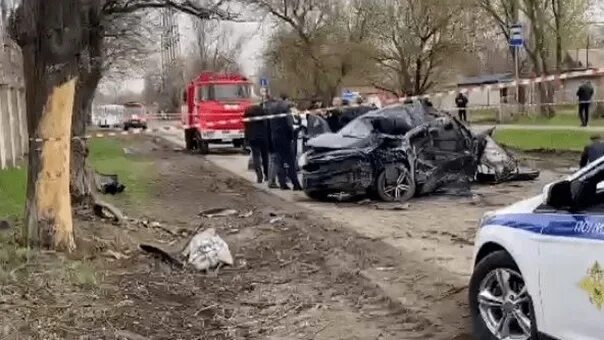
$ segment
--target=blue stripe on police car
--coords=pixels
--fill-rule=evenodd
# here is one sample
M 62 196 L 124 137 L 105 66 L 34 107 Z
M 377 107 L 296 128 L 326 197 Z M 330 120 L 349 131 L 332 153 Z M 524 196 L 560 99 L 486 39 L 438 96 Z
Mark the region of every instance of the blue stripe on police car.
M 523 214 L 511 214 L 495 215 L 484 220 L 481 227 L 487 226 L 500 226 L 550 236 L 580 238 L 585 239 L 600 240 L 604 241 L 604 215 L 564 214 L 558 214 L 546 213 L 542 214 L 536 213 L 527 213 Z

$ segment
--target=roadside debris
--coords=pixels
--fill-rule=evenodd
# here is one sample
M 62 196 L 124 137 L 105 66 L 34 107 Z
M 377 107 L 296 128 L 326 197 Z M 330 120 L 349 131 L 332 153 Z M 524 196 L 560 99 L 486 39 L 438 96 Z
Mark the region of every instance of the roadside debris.
M 110 175 L 95 173 L 95 185 L 98 191 L 104 194 L 116 195 L 123 192 L 126 188 L 123 184 L 119 183 L 118 175 L 110 174 Z
M 201 271 L 217 267 L 220 264 L 233 265 L 234 261 L 227 244 L 220 236 L 216 235 L 215 229 L 210 228 L 194 236 L 181 254 L 189 260 L 186 261 L 196 269 Z
M 200 211 L 199 216 L 210 218 L 219 217 L 226 217 L 236 215 L 238 214 L 238 211 L 233 209 L 223 208 L 212 208 L 214 209 L 209 209 L 201 212 Z
M 239 214 L 238 218 L 248 218 L 252 216 L 254 212 L 250 210 L 251 211 L 249 211 L 245 213 Z
M 156 246 L 147 244 L 140 244 L 139 247 L 142 250 L 146 252 L 154 255 L 160 259 L 175 266 L 179 268 L 184 268 L 185 266 L 183 262 L 175 256 L 160 248 Z
M 112 219 L 114 223 L 121 224 L 126 218 L 122 212 L 117 208 L 109 203 L 98 200 L 95 200 L 93 210 L 96 216 L 105 219 Z
M 386 204 L 376 204 L 375 207 L 378 210 L 398 211 L 402 211 L 407 210 L 410 208 L 410 204 L 406 203 L 400 204 L 390 204 L 384 203 Z
M 6 231 L 12 229 L 11 225 L 8 221 L 4 220 L 0 220 L 0 231 Z
M 269 223 L 271 224 L 275 224 L 284 220 L 285 219 L 281 216 L 277 217 L 275 217 L 270 220 Z
M 119 340 L 147 340 L 148 338 L 138 334 L 128 331 L 124 330 L 120 330 L 115 332 L 115 337 Z
M 126 255 L 116 251 L 110 249 L 106 251 L 105 251 L 104 255 L 108 257 L 111 257 L 117 260 L 128 259 L 129 259 L 129 256 Z

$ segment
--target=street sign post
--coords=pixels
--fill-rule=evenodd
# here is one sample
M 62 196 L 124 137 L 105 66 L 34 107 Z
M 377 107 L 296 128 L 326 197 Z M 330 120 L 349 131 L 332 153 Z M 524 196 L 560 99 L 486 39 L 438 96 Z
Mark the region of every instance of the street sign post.
M 513 48 L 514 52 L 515 71 L 516 87 L 516 103 L 520 104 L 519 103 L 519 58 L 520 48 L 524 45 L 524 41 L 523 30 L 522 24 L 515 24 L 510 27 L 510 38 L 509 45 Z

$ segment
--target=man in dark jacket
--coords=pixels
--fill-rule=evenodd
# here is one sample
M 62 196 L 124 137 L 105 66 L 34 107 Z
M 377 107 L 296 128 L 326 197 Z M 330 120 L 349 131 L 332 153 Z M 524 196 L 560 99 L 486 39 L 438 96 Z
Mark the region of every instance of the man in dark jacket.
M 460 121 L 466 122 L 467 120 L 467 112 L 466 110 L 468 102 L 468 98 L 462 93 L 460 91 L 455 99 L 455 102 L 458 109 L 458 117 Z
M 277 156 L 277 161 L 276 168 L 280 187 L 284 190 L 289 190 L 286 181 L 286 174 L 294 186 L 294 190 L 302 190 L 300 183 L 299 183 L 296 171 L 296 161 L 293 154 L 292 145 L 294 138 L 293 116 L 289 115 L 285 117 L 273 118 L 268 121 L 271 135 L 271 145 Z M 274 115 L 290 113 L 291 105 L 286 101 L 281 100 L 277 101 L 268 102 L 266 107 L 268 115 Z
M 265 179 L 268 180 L 269 174 L 269 140 L 267 124 L 268 124 L 267 120 L 252 120 L 245 123 L 245 137 L 251 149 L 253 166 L 257 176 L 257 182 L 262 183 Z M 252 105 L 245 110 L 244 117 L 247 118 L 256 119 L 264 117 L 264 109 L 259 105 Z
M 585 147 L 581 157 L 580 163 L 580 167 L 585 167 L 585 166 L 603 156 L 604 156 L 604 142 L 601 141 L 601 136 L 597 135 L 593 135 L 591 138 L 592 142 L 591 144 Z
M 579 103 L 579 115 L 581 122 L 581 126 L 586 127 L 589 121 L 589 112 L 592 99 L 594 94 L 594 90 L 590 82 L 587 81 L 581 85 L 578 90 L 577 95 Z

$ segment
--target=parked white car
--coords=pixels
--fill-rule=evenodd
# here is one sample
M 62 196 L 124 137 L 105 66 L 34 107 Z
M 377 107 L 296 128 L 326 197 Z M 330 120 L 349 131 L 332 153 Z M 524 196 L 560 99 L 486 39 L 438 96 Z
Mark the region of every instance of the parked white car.
M 520 202 L 498 211 L 486 213 L 480 223 L 475 245 L 474 268 L 470 283 L 469 298 L 475 339 L 525 340 L 530 339 L 597 340 L 604 339 L 604 160 L 602 158 L 563 180 L 547 185 L 539 196 Z

